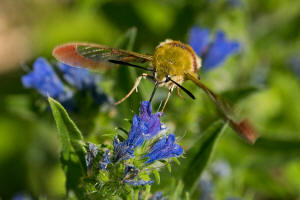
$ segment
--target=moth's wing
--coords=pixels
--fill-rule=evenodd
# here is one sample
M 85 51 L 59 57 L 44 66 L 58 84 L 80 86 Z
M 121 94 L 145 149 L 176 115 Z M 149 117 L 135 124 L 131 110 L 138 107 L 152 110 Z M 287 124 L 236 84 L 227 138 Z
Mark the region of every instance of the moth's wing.
M 207 94 L 218 107 L 221 112 L 226 120 L 230 123 L 231 127 L 242 137 L 252 144 L 255 143 L 256 139 L 257 139 L 258 135 L 251 123 L 247 119 L 239 120 L 238 120 L 233 111 L 227 103 L 223 101 L 213 92 L 204 84 L 198 79 L 196 75 L 190 73 L 186 73 L 185 76 L 186 80 L 190 80 L 193 82 Z
M 88 43 L 68 43 L 55 47 L 52 53 L 55 58 L 59 61 L 63 63 L 67 64 L 71 66 L 77 66 L 94 69 L 98 69 L 105 68 L 109 66 L 109 60 L 114 60 L 126 62 L 130 62 L 143 63 L 148 62 L 152 60 L 152 56 L 137 53 L 119 49 L 108 47 L 103 45 Z

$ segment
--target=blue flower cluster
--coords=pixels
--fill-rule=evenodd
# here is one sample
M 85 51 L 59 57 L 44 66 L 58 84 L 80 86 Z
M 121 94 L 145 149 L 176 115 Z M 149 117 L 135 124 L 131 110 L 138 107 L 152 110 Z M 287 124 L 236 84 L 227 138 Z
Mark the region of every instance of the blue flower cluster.
M 30 72 L 22 77 L 22 82 L 25 88 L 35 88 L 38 92 L 44 96 L 49 96 L 59 101 L 64 105 L 69 104 L 74 101 L 74 92 L 63 83 L 55 72 L 50 64 L 43 58 L 38 58 L 33 65 L 33 71 Z M 73 87 L 79 91 L 88 91 L 91 95 L 96 103 L 100 105 L 106 102 L 111 102 L 111 99 L 106 96 L 98 85 L 100 78 L 99 76 L 92 73 L 86 69 L 77 67 L 72 67 L 68 65 L 61 63 L 57 63 L 59 69 L 62 74 L 64 79 L 69 85 Z
M 146 140 L 153 138 L 156 134 L 162 130 L 162 125 L 160 121 L 160 117 L 161 113 L 158 113 L 152 114 L 152 108 L 150 102 L 144 101 L 141 106 L 140 110 L 140 114 L 133 117 L 133 121 L 132 126 L 129 133 L 128 139 L 123 142 L 119 142 L 119 141 L 116 137 L 113 144 L 114 148 L 115 159 L 115 162 L 118 162 L 122 160 L 126 160 L 132 158 L 134 155 L 134 149 L 137 147 L 142 145 L 145 141 Z
M 127 140 L 121 142 L 115 137 L 113 144 L 113 155 L 110 156 L 109 149 L 103 154 L 102 159 L 99 163 L 99 170 L 110 170 L 106 167 L 110 164 L 114 165 L 132 158 L 136 158 L 134 153 L 136 148 L 145 144 L 145 142 L 154 137 L 157 136 L 160 131 L 163 130 L 160 120 L 161 113 L 152 113 L 152 108 L 150 102 L 144 101 L 141 105 L 139 115 L 134 115 L 132 125 Z M 142 152 L 141 158 L 145 158 L 147 159 L 142 166 L 147 166 L 155 161 L 175 157 L 182 155 L 183 151 L 182 147 L 176 143 L 174 134 L 170 134 L 163 137 L 153 144 L 148 143 L 151 148 L 145 148 L 147 152 Z M 129 185 L 135 186 L 150 185 L 155 181 L 149 180 L 145 181 L 137 178 L 140 170 L 134 166 L 124 162 L 125 166 L 125 171 L 122 180 L 122 182 Z M 86 158 L 87 167 L 91 166 L 94 158 L 97 156 L 93 154 L 98 151 L 95 146 L 89 143 L 88 146 L 88 152 Z
M 240 43 L 236 41 L 231 41 L 227 39 L 225 34 L 222 30 L 218 30 L 213 41 L 211 41 L 210 33 L 210 29 L 200 28 L 195 26 L 191 28 L 189 36 L 189 43 L 196 53 L 201 57 L 203 70 L 206 71 L 219 66 L 231 55 L 238 52 L 240 48 Z

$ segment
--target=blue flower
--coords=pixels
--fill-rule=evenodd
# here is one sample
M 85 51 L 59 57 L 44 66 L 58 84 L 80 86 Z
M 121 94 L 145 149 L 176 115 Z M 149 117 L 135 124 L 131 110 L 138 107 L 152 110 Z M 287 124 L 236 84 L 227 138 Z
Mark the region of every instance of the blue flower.
M 123 177 L 122 180 L 127 179 L 132 179 L 138 175 L 139 171 L 138 169 L 137 169 L 133 166 L 129 165 L 125 165 L 125 172 Z
M 133 157 L 134 157 L 134 149 L 126 144 L 126 141 L 122 142 L 119 141 L 117 137 L 115 137 L 113 142 L 114 154 L 113 162 L 119 163 L 118 162 L 123 160 L 127 160 Z
M 106 170 L 108 164 L 112 163 L 111 162 L 109 155 L 109 150 L 108 150 L 104 153 L 102 161 L 99 163 L 99 168 L 102 170 Z
M 154 183 L 154 182 L 153 180 L 147 181 L 141 180 L 142 179 L 138 180 L 125 180 L 122 182 L 133 186 L 141 186 L 150 185 Z
M 210 33 L 208 29 L 203 29 L 194 26 L 190 31 L 189 39 L 189 43 L 196 53 L 200 56 L 202 60 L 203 70 L 206 71 L 221 65 L 229 56 L 235 53 L 237 53 L 240 48 L 240 43 L 236 41 L 231 41 L 227 39 L 225 33 L 222 31 L 217 31 L 215 38 L 212 42 L 210 39 Z
M 117 162 L 122 160 L 126 160 L 132 158 L 134 155 L 134 149 L 139 146 L 141 145 L 147 140 L 155 136 L 158 132 L 162 130 L 162 125 L 160 121 L 160 113 L 158 113 L 152 114 L 152 108 L 150 102 L 147 101 L 143 101 L 140 110 L 139 116 L 135 115 L 133 118 L 133 122 L 129 133 L 128 139 L 123 142 L 119 142 L 117 138 L 116 137 L 113 143 L 114 149 L 114 155 L 115 153 L 114 161 Z
M 243 6 L 243 2 L 240 0 L 227 0 L 227 3 L 231 6 L 237 8 L 242 7 Z
M 96 157 L 98 153 L 98 150 L 97 146 L 91 143 L 88 143 L 88 148 L 87 153 L 85 157 L 87 167 L 90 168 L 92 166 L 93 162 Z
M 91 95 L 96 102 L 100 105 L 106 102 L 112 102 L 112 100 L 106 95 L 104 93 L 100 87 L 98 85 L 99 81 L 100 83 L 101 78 L 100 76 L 92 73 L 88 70 L 83 68 L 77 67 L 72 67 L 63 63 L 58 63 L 58 68 L 62 71 L 64 79 L 72 86 L 76 88 L 81 91 L 87 90 Z
M 200 180 L 199 182 L 199 186 L 201 190 L 201 198 L 199 199 L 207 200 L 211 200 L 212 198 L 213 193 L 214 191 L 214 187 L 215 187 L 214 183 L 211 179 L 209 175 L 208 177 L 208 174 L 203 174 L 203 175 Z
M 165 200 L 167 199 L 163 197 L 163 193 L 159 191 L 160 192 L 156 192 L 155 195 L 154 193 L 150 199 L 151 200 Z
M 198 27 L 195 26 L 191 28 L 189 35 L 189 43 L 194 50 L 198 55 L 200 55 L 205 51 L 208 46 L 210 42 L 210 33 L 209 29 L 201 29 Z
M 297 77 L 298 78 L 300 79 L 300 60 L 299 56 L 300 56 L 299 54 L 296 54 L 294 55 L 289 58 L 288 57 L 287 64 L 286 66 L 290 68 Z
M 181 146 L 175 143 L 175 135 L 173 134 L 169 134 L 168 136 L 164 137 L 161 139 L 151 148 L 150 153 L 144 156 L 149 158 L 146 162 L 146 163 L 150 163 L 155 161 L 158 160 L 174 157 L 176 157 L 180 156 L 183 152 L 183 150 Z
M 149 139 L 155 136 L 158 132 L 162 130 L 161 124 L 160 121 L 160 113 L 158 113 L 152 114 L 152 108 L 150 102 L 146 101 L 143 101 L 141 105 L 140 112 L 139 116 L 136 115 L 134 116 L 132 126 L 130 130 L 128 140 L 127 138 L 126 142 L 128 146 L 132 146 L 134 148 L 143 144 L 145 140 Z
M 32 200 L 33 198 L 28 195 L 24 193 L 19 193 L 15 195 L 12 197 L 12 200 Z
M 58 77 L 54 71 L 49 63 L 43 58 L 39 58 L 34 62 L 33 67 L 33 71 L 30 72 L 22 77 L 22 84 L 27 88 L 33 88 L 37 89 L 39 93 L 46 97 L 49 96 L 61 102 L 61 103 L 69 101 L 73 96 L 73 93 L 65 87 L 61 80 Z

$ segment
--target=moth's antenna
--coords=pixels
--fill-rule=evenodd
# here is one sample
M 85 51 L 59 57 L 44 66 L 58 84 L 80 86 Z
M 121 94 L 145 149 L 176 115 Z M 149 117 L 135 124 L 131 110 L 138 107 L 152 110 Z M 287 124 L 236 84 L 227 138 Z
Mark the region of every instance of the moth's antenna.
M 156 82 L 152 93 L 150 98 L 149 100 L 150 104 L 151 102 L 158 87 L 159 83 L 157 82 Z
M 146 68 L 144 67 L 129 63 L 121 61 L 115 60 L 107 60 L 110 62 L 116 64 L 124 65 L 133 67 L 147 71 L 154 72 L 155 72 L 155 70 Z
M 181 85 L 176 82 L 173 80 L 168 76 L 166 78 L 166 82 L 171 81 L 172 82 L 181 89 L 193 99 L 195 99 L 195 96 L 189 91 Z

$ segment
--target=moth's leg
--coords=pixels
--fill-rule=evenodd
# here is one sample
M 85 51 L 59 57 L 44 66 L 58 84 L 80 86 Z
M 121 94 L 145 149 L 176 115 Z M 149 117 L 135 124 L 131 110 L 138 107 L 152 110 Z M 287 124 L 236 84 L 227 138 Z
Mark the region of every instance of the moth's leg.
M 170 97 L 172 92 L 175 87 L 175 85 L 172 85 L 169 89 L 169 91 L 166 99 L 162 108 L 161 113 L 163 113 L 165 107 Z
M 181 95 L 180 90 L 180 88 L 179 87 L 175 88 L 177 89 L 177 94 L 181 99 L 185 100 L 185 98 Z
M 137 90 L 138 85 L 139 85 L 141 80 L 143 79 L 141 78 L 144 78 L 148 76 L 148 74 L 144 73 L 140 76 L 139 76 L 135 82 L 134 86 L 133 87 L 127 95 L 117 102 L 114 104 L 117 105 L 121 103 L 127 99 L 135 90 Z

